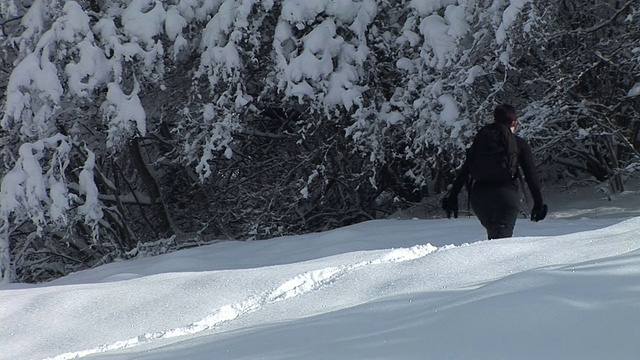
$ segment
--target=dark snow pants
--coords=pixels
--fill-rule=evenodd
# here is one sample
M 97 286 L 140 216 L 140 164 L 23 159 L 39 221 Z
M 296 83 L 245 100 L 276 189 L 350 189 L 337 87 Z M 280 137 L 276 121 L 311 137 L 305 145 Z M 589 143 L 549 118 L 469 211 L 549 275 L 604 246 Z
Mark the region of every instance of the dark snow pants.
M 477 217 L 487 232 L 488 239 L 494 239 L 511 237 L 512 235 L 519 212 L 519 196 L 517 188 L 509 186 L 496 186 L 492 187 L 474 187 L 471 196 L 471 205 Z

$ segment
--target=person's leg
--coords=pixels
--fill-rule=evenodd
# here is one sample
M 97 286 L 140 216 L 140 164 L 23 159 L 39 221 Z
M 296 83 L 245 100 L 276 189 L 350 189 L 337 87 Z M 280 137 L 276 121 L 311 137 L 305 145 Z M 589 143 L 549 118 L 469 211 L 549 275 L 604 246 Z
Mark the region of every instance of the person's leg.
M 498 187 L 476 190 L 472 194 L 472 207 L 476 215 L 483 226 L 487 231 L 488 239 L 494 239 L 510 237 L 513 235 L 513 231 L 519 211 L 518 204 L 519 200 L 517 190 L 507 187 Z
M 491 201 L 491 189 L 474 189 L 471 196 L 471 206 L 474 213 L 480 222 L 482 226 L 486 229 L 487 233 L 487 238 L 492 240 L 492 220 L 494 216 L 495 209 L 493 201 Z
M 490 238 L 495 239 L 512 237 L 515 224 L 519 211 L 510 207 L 507 207 L 498 209 L 493 213 L 494 217 L 491 222 L 491 228 L 487 231 L 491 233 Z

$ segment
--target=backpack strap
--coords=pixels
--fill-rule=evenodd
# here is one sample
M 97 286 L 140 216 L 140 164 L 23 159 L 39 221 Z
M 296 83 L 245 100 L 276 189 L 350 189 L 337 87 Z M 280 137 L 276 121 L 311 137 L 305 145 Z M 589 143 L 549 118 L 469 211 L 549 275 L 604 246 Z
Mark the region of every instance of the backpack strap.
M 471 198 L 472 194 L 473 184 L 474 181 L 472 176 L 470 175 L 469 174 L 466 188 L 467 186 L 467 196 L 468 194 L 467 202 L 467 206 L 468 216 L 472 215 L 471 214 Z
M 511 172 L 511 176 L 513 180 L 517 179 L 519 171 L 518 170 L 518 148 L 516 136 L 511 131 L 511 129 L 508 129 L 507 138 L 508 143 L 507 146 L 509 166 Z

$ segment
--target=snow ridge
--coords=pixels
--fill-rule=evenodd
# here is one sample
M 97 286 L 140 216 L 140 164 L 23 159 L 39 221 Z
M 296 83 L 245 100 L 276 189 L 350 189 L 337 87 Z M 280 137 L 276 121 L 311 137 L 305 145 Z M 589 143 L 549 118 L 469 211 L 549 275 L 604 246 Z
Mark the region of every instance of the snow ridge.
M 225 323 L 236 319 L 243 315 L 256 311 L 267 305 L 299 296 L 315 291 L 329 285 L 344 275 L 363 267 L 392 263 L 399 263 L 418 259 L 435 252 L 440 249 L 430 244 L 403 248 L 392 249 L 384 255 L 374 259 L 336 267 L 330 267 L 309 271 L 298 275 L 286 281 L 275 289 L 250 297 L 239 303 L 223 306 L 201 320 L 182 327 L 147 333 L 125 340 L 119 341 L 109 344 L 105 344 L 89 349 L 61 354 L 45 360 L 64 360 L 84 357 L 89 355 L 133 347 L 161 339 L 167 339 L 194 334 L 215 328 Z M 445 250 L 453 246 L 445 246 L 439 250 Z

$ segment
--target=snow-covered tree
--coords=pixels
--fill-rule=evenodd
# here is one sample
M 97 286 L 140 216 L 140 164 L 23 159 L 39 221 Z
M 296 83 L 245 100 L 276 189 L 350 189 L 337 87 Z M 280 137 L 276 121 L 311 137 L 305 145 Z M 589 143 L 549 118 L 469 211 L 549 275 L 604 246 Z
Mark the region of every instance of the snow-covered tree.
M 252 239 L 331 228 L 381 216 L 445 188 L 477 128 L 489 120 L 493 106 L 508 101 L 522 110 L 522 132 L 537 143 L 546 163 L 564 164 L 553 169 L 585 170 L 605 182 L 615 179 L 619 191 L 621 176 L 637 170 L 639 71 L 640 66 L 638 5 L 634 1 L 426 0 L 111 0 L 105 1 L 1 0 L 4 75 L 0 79 L 6 94 L 0 120 L 2 139 L 2 185 L 0 201 L 0 273 L 3 281 L 37 281 L 144 252 L 157 253 L 217 238 Z
M 515 80 L 511 88 L 523 101 L 525 134 L 538 144 L 538 153 L 543 156 L 548 167 L 560 168 L 566 173 L 582 172 L 590 174 L 602 184 L 605 193 L 624 191 L 624 181 L 630 174 L 637 173 L 640 163 L 640 154 L 637 150 L 640 138 L 640 58 L 639 17 L 640 5 L 635 1 L 541 1 L 530 8 L 530 31 L 517 37 L 519 59 L 513 72 Z

